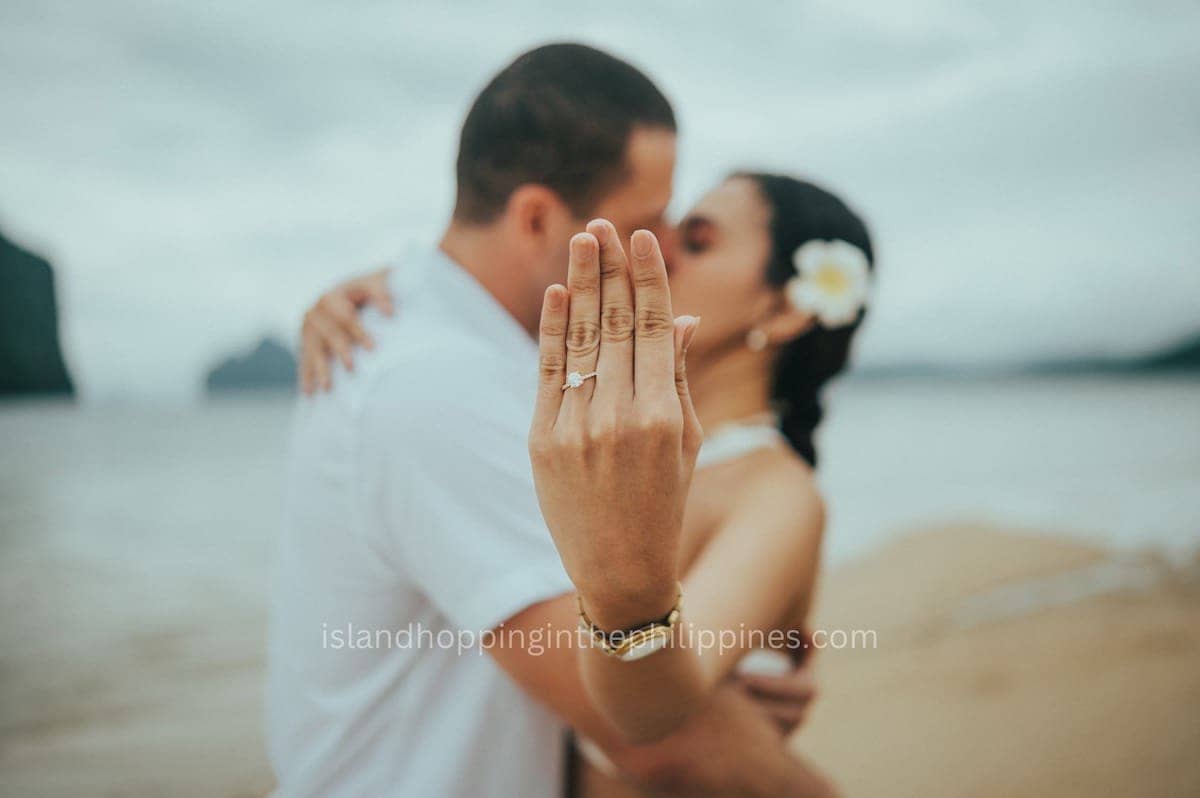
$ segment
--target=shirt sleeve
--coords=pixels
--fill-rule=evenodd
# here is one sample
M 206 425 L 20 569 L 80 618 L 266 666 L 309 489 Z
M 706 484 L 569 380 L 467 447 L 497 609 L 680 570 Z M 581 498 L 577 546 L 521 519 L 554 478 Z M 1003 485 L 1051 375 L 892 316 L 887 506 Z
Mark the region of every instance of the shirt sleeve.
M 485 366 L 472 370 L 470 381 L 455 377 L 444 360 L 437 372 L 421 377 L 422 369 L 385 376 L 366 399 L 361 416 L 366 483 L 377 480 L 372 500 L 378 502 L 382 541 L 405 574 L 458 629 L 479 631 L 494 628 L 523 609 L 573 590 L 539 509 L 527 452 L 528 421 L 532 408 L 522 391 L 512 391 L 511 376 Z

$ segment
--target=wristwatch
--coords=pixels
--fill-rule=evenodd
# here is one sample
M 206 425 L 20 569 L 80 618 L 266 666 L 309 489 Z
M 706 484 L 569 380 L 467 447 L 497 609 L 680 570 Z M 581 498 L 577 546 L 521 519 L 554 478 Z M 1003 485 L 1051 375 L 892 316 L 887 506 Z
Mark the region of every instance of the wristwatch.
M 680 619 L 681 609 L 682 589 L 680 584 L 674 606 L 664 617 L 633 628 L 607 631 L 597 626 L 590 618 L 584 609 L 581 596 L 577 596 L 577 605 L 581 628 L 588 634 L 594 645 L 607 655 L 624 662 L 630 662 L 642 659 L 668 646 L 672 639 L 674 629 Z

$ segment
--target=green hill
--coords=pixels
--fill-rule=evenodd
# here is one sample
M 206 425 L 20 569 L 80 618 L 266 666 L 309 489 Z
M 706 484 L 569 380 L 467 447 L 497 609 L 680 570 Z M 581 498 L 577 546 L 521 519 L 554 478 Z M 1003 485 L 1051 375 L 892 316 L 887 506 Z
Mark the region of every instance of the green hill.
M 74 395 L 74 387 L 64 361 L 60 345 L 53 269 L 47 260 L 19 246 L 0 233 L 0 396 L 31 395 Z

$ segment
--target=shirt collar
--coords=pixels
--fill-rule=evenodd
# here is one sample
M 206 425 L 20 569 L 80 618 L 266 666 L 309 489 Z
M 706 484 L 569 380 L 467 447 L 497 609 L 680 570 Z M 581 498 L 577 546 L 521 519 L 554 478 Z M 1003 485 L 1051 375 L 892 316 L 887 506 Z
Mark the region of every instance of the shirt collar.
M 523 356 L 536 357 L 538 350 L 538 344 L 517 321 L 475 277 L 460 264 L 439 248 L 434 250 L 430 258 L 429 278 L 443 289 L 454 304 L 458 322 L 509 350 L 519 353 Z

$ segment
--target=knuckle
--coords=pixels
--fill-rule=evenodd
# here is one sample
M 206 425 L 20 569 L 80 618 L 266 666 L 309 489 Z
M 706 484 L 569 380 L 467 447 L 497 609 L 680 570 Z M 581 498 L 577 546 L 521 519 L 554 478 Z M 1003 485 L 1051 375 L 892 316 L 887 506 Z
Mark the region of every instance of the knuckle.
M 628 272 L 627 262 L 623 257 L 614 253 L 614 254 L 602 257 L 600 261 L 600 276 L 602 281 L 612 280 L 625 276 Z
M 655 439 L 674 437 L 682 434 L 682 420 L 677 413 L 673 414 L 664 410 L 655 409 L 646 412 L 639 416 L 637 426 L 639 435 Z
M 573 460 L 586 460 L 595 447 L 595 443 L 584 430 L 574 429 L 561 431 L 555 441 L 554 447 L 557 451 L 565 453 Z
M 637 310 L 636 317 L 636 330 L 638 335 L 643 337 L 660 338 L 673 334 L 674 321 L 670 314 L 659 308 L 651 307 L 642 307 Z
M 661 286 L 663 282 L 663 277 L 658 270 L 649 268 L 634 268 L 632 278 L 633 285 L 637 288 L 657 288 Z
M 589 353 L 595 349 L 599 342 L 599 328 L 595 321 L 588 319 L 580 319 L 570 322 L 567 331 L 567 349 L 574 354 L 584 354 Z
M 616 305 L 603 308 L 601 323 L 603 337 L 606 341 L 619 342 L 630 340 L 633 334 L 634 326 L 634 315 L 629 307 Z
M 579 275 L 570 280 L 569 285 L 569 290 L 570 294 L 576 297 L 583 296 L 591 296 L 596 295 L 599 291 L 599 286 L 596 274 L 591 274 Z
M 552 443 L 546 436 L 539 434 L 531 434 L 528 441 L 528 450 L 532 462 L 540 464 L 548 462 L 553 454 L 554 450 Z
M 541 335 L 545 337 L 552 337 L 556 338 L 561 337 L 565 334 L 565 326 L 562 321 L 555 319 L 542 318 L 539 329 Z
M 592 443 L 602 446 L 611 446 L 620 442 L 621 434 L 621 428 L 614 420 L 601 420 L 592 423 L 588 431 L 589 438 Z
M 557 376 L 562 373 L 565 366 L 565 360 L 562 354 L 557 352 L 542 352 L 539 357 L 539 374 L 544 379 L 557 379 Z

